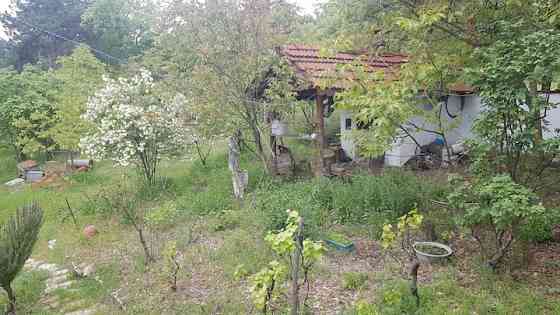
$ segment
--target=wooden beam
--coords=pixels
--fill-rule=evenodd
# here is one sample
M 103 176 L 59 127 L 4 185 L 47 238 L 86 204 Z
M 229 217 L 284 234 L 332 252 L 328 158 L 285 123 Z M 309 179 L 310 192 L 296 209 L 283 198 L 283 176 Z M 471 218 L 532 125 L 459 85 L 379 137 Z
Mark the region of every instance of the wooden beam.
M 326 167 L 324 157 L 324 152 L 327 146 L 326 141 L 324 119 L 324 107 L 323 103 L 326 96 L 317 89 L 316 97 L 315 120 L 314 124 L 315 124 L 316 143 L 317 149 L 317 162 L 315 172 L 315 176 L 325 176 L 329 173 Z

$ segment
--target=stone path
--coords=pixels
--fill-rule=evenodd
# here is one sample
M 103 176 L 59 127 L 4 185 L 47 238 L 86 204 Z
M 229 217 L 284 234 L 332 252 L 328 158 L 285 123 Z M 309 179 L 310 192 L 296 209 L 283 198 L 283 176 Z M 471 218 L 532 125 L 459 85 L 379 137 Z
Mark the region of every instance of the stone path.
M 52 294 L 57 290 L 64 290 L 68 292 L 73 292 L 77 291 L 71 287 L 77 283 L 71 271 L 61 266 L 44 262 L 39 260 L 29 259 L 26 263 L 24 268 L 34 271 L 45 271 L 48 275 L 46 282 L 46 287 L 41 302 L 46 305 L 49 310 L 53 311 L 57 311 L 61 314 L 70 315 L 92 315 L 97 313 L 96 307 L 87 307 L 88 305 L 87 301 L 83 300 L 76 300 L 70 296 L 63 297 L 60 295 Z

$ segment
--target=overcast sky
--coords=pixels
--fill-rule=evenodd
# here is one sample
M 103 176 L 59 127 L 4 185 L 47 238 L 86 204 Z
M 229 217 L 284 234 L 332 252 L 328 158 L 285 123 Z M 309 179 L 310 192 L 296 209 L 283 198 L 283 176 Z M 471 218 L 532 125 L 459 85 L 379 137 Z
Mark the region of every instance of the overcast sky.
M 300 6 L 303 10 L 304 13 L 311 14 L 314 12 L 314 6 L 318 3 L 322 2 L 324 0 L 287 0 L 293 2 Z M 0 0 L 0 12 L 4 12 L 4 10 L 8 8 L 9 4 L 12 1 L 8 0 Z M 4 37 L 4 33 L 0 24 L 0 37 Z

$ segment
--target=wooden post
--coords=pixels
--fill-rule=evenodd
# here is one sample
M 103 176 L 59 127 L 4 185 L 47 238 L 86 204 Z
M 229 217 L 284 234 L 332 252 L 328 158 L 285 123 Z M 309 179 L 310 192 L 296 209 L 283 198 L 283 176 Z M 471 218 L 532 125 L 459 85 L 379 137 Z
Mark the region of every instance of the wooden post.
M 304 225 L 303 218 L 300 217 L 298 223 L 298 228 L 296 232 L 295 239 L 295 245 L 296 245 L 292 254 L 292 269 L 291 273 L 292 283 L 290 301 L 291 306 L 291 310 L 290 315 L 299 315 L 299 270 L 300 268 L 303 250 L 303 233 Z
M 324 120 L 324 107 L 323 103 L 325 98 L 325 95 L 321 93 L 318 88 L 316 91 L 316 98 L 315 121 L 316 140 L 317 146 L 317 155 L 318 153 L 316 176 L 325 176 L 329 173 L 325 166 L 324 155 L 324 151 L 326 147 L 326 142 Z

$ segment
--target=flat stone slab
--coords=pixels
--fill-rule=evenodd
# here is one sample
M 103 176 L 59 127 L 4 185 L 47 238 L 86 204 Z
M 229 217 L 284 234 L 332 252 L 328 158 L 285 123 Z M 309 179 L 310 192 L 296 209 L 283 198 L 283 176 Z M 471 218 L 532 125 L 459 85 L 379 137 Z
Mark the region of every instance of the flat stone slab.
M 50 293 L 58 289 L 66 289 L 73 285 L 76 282 L 71 280 L 72 281 L 67 281 L 65 282 L 53 284 L 49 286 L 49 284 L 47 284 L 47 288 L 45 290 L 46 293 Z
M 68 313 L 65 313 L 65 315 L 91 315 L 96 313 L 96 309 L 94 308 L 88 308 L 90 309 L 85 309 L 72 312 Z
M 58 266 L 55 264 L 44 263 L 37 266 L 36 269 L 47 271 L 47 272 L 52 273 L 56 272 L 58 270 Z
M 23 185 L 25 182 L 25 180 L 21 178 L 18 178 L 11 180 L 5 183 L 4 185 L 8 187 L 15 187 Z

